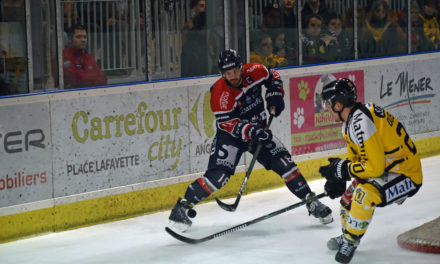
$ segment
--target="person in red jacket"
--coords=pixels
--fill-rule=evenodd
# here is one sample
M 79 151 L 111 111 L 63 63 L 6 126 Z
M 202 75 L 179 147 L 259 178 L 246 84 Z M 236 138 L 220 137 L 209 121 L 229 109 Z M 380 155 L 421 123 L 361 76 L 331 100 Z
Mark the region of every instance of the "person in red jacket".
M 76 88 L 90 86 L 98 86 L 107 84 L 107 78 L 101 71 L 98 64 L 95 59 L 91 54 L 86 52 L 87 38 L 87 32 L 84 26 L 80 25 L 73 25 L 69 33 L 69 43 L 63 51 L 64 84 L 66 88 Z
M 259 143 L 262 149 L 257 155 L 257 161 L 263 165 L 265 169 L 274 171 L 283 179 L 288 189 L 297 197 L 308 202 L 305 204 L 310 214 L 317 218 L 324 224 L 332 223 L 331 209 L 317 200 L 308 200 L 315 196 L 281 140 L 277 138 L 268 127 L 266 110 L 270 111 L 275 117 L 279 116 L 285 107 L 283 82 L 278 72 L 258 63 L 252 63 L 242 64 L 240 55 L 235 50 L 229 49 L 222 52 L 219 56 L 218 64 L 221 76 L 211 88 L 211 108 L 216 118 L 217 131 L 212 144 L 208 167 L 203 177 L 197 179 L 189 185 L 183 198 L 179 198 L 169 217 L 169 228 L 184 232 L 191 226 L 192 222 L 189 218 L 195 217 L 196 213 L 193 207 L 216 191 L 222 188 L 234 173 L 240 159 L 245 152 L 250 152 L 253 156 Z M 262 86 L 266 87 L 265 93 Z

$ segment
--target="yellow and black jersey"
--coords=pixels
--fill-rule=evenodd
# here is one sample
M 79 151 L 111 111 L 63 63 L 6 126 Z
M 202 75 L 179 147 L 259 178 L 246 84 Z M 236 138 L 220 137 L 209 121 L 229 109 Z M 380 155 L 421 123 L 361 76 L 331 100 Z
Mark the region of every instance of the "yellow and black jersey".
M 352 176 L 363 179 L 380 177 L 386 173 L 392 173 L 403 174 L 411 178 L 414 183 L 418 184 L 422 184 L 422 172 L 420 159 L 415 145 L 407 133 L 403 125 L 393 116 L 388 112 L 380 107 L 371 103 L 367 104 L 357 103 L 352 110 L 342 128 L 342 132 L 347 145 L 347 150 L 349 161 L 349 170 Z
M 440 41 L 440 27 L 437 19 L 434 15 L 430 17 L 419 14 L 419 17 L 423 20 L 424 30 L 424 34 L 427 39 L 432 43 L 436 43 Z

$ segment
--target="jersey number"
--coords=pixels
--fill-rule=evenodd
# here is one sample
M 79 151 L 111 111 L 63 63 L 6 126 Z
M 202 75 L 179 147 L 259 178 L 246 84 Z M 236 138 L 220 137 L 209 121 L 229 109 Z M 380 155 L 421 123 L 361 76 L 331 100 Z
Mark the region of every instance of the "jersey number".
M 412 142 L 412 145 L 410 145 L 410 139 L 405 129 L 401 123 L 399 122 L 396 129 L 397 131 L 397 133 L 400 137 L 402 134 L 402 130 L 403 132 L 405 137 L 404 140 L 405 144 L 411 152 L 415 155 L 417 152 L 415 145 Z

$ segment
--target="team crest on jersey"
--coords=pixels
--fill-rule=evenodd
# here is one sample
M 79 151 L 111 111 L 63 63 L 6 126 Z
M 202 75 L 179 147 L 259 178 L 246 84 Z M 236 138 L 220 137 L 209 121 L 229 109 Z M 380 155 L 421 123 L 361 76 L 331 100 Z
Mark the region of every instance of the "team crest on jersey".
M 223 109 L 227 109 L 228 107 L 228 101 L 230 94 L 227 92 L 223 92 L 220 97 L 220 107 Z

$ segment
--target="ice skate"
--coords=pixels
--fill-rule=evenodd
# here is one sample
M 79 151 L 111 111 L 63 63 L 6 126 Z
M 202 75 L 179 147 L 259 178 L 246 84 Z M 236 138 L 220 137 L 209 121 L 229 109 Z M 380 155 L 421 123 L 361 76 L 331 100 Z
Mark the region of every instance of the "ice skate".
M 330 239 L 327 243 L 327 245 L 328 249 L 333 250 L 339 250 L 339 247 L 342 245 L 343 241 L 343 236 L 345 235 L 341 235 Z
M 332 222 L 333 222 L 332 211 L 329 207 L 323 204 L 318 200 L 313 200 L 315 201 L 308 202 L 307 201 L 306 206 L 309 212 L 309 216 L 310 214 L 312 215 L 320 220 L 322 224 L 328 224 Z M 306 200 L 308 200 L 315 196 L 315 192 L 314 194 L 313 192 L 306 195 Z
M 191 227 L 192 223 L 192 222 L 189 218 L 189 217 L 193 218 L 196 214 L 196 210 L 192 209 L 192 205 L 185 200 L 186 199 L 179 198 L 176 204 L 172 210 L 170 215 L 169 218 L 170 221 L 168 225 L 169 228 L 175 229 L 181 232 L 185 232 L 186 231 Z
M 358 241 L 353 241 L 342 235 L 342 240 L 337 253 L 335 257 L 335 260 L 340 263 L 348 263 L 350 262 L 359 243 Z

